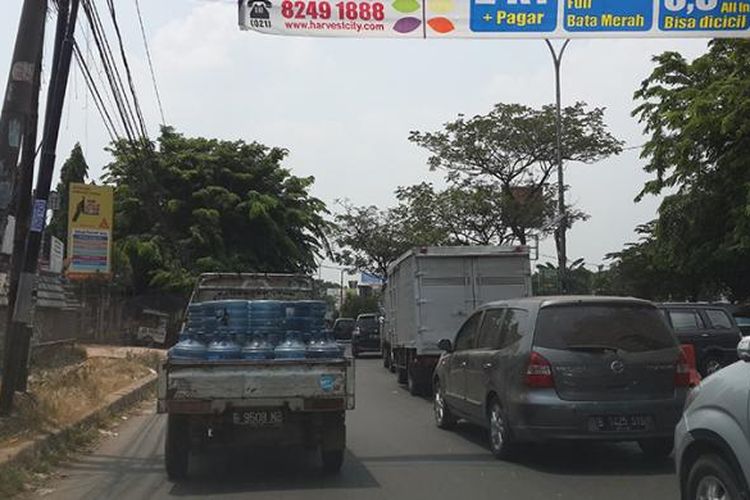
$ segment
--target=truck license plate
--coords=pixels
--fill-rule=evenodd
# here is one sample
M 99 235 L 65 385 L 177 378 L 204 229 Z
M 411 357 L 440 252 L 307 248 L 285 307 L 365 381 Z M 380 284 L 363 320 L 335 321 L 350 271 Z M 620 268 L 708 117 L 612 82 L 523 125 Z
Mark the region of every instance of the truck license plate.
M 238 411 L 233 413 L 233 424 L 254 427 L 280 427 L 283 423 L 283 412 L 280 410 L 249 410 L 247 411 Z

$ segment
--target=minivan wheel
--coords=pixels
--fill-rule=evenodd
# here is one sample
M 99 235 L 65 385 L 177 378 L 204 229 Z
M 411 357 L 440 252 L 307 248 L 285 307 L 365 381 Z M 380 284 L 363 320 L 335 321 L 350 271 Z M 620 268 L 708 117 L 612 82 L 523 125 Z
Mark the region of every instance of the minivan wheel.
M 456 424 L 456 420 L 449 408 L 446 402 L 444 392 L 439 381 L 436 380 L 434 384 L 433 409 L 436 424 L 438 428 L 445 429 L 450 429 Z
M 674 446 L 674 442 L 672 438 L 663 438 L 661 439 L 654 439 L 640 440 L 638 443 L 641 450 L 647 456 L 655 458 L 663 458 L 667 457 L 672 453 Z
M 495 398 L 490 404 L 488 414 L 489 434 L 490 448 L 496 459 L 507 459 L 511 457 L 513 450 L 513 445 L 510 430 L 506 419 L 499 403 Z
M 708 455 L 698 459 L 690 470 L 687 482 L 687 500 L 739 500 L 746 497 L 743 494 L 741 484 L 731 467 L 720 457 L 716 455 Z

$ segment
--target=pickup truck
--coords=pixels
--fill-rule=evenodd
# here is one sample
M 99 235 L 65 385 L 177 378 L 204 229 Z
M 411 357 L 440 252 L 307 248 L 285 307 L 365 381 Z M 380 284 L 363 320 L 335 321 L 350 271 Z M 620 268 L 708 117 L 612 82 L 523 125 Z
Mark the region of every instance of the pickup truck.
M 188 473 L 190 454 L 211 447 L 251 447 L 302 446 L 308 449 L 320 449 L 323 468 L 328 473 L 338 472 L 343 462 L 346 438 L 345 411 L 354 409 L 354 362 L 350 357 L 327 359 L 228 360 L 199 360 L 167 359 L 159 369 L 157 412 L 167 414 L 167 429 L 165 443 L 165 464 L 168 477 L 173 480 L 184 479 Z M 314 284 L 312 278 L 295 275 L 264 274 L 203 274 L 199 279 L 190 302 L 230 299 L 263 299 L 294 300 L 314 298 Z

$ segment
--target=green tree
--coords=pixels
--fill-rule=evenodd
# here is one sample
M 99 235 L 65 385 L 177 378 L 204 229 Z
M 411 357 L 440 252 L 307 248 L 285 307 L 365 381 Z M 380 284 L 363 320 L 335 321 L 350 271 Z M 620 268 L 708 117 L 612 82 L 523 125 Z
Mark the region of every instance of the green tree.
M 341 310 L 340 317 L 355 318 L 355 320 L 359 314 L 378 313 L 379 309 L 379 295 L 373 294 L 362 296 L 355 294 L 348 294 L 345 298 Z
M 422 183 L 408 187 L 399 187 L 395 193 L 400 204 L 393 210 L 400 225 L 400 231 L 404 236 L 412 239 L 414 245 L 500 245 L 508 243 L 514 238 L 506 224 L 507 217 L 505 200 L 497 195 L 496 186 L 491 184 L 461 187 L 450 187 L 442 191 L 436 191 L 430 183 Z
M 295 177 L 280 165 L 288 151 L 256 143 L 185 137 L 170 128 L 164 128 L 157 144 L 145 142 L 136 146 L 123 141 L 115 144 L 109 149 L 115 160 L 107 166 L 106 182 L 115 185 L 115 238 L 119 255 L 124 257 L 134 290 L 139 293 L 150 290 L 188 291 L 196 275 L 202 272 L 311 272 L 315 267 L 315 258 L 327 251 L 325 204 L 308 193 L 315 179 Z
M 428 150 L 433 155 L 427 160 L 431 170 L 439 169 L 446 172 L 448 181 L 458 187 L 473 186 L 494 186 L 497 195 L 503 198 L 505 222 L 516 240 L 525 245 L 529 229 L 548 232 L 555 215 L 555 191 L 550 188 L 551 177 L 556 167 L 555 107 L 550 105 L 537 110 L 521 104 L 496 104 L 489 113 L 468 119 L 461 115 L 454 121 L 445 124 L 442 130 L 435 132 L 412 131 L 408 139 Z M 621 151 L 622 143 L 609 133 L 604 122 L 604 108 L 587 109 L 586 104 L 580 102 L 562 110 L 562 158 L 567 161 L 593 163 Z M 568 225 L 581 213 L 577 213 L 567 218 Z
M 55 211 L 47 230 L 51 234 L 67 244 L 68 234 L 68 218 L 69 196 L 69 188 L 71 183 L 84 183 L 88 177 L 88 166 L 83 153 L 80 143 L 76 143 L 71 152 L 70 156 L 63 165 L 60 174 L 60 180 L 57 185 L 56 191 L 60 200 L 60 206 L 59 210 Z
M 343 211 L 335 216 L 334 240 L 336 244 L 335 260 L 343 265 L 378 276 L 384 279 L 387 274 L 388 264 L 412 247 L 412 242 L 403 238 L 402 226 L 393 210 L 381 210 L 374 206 L 355 206 L 346 200 L 339 203 Z
M 743 40 L 716 40 L 709 43 L 709 52 L 689 62 L 676 52 L 667 52 L 655 57 L 656 67 L 634 95 L 641 102 L 633 113 L 644 126 L 644 130 L 650 137 L 641 154 L 648 162 L 644 169 L 655 177 L 646 183 L 637 200 L 648 194 L 659 194 L 667 187 L 677 192 L 663 200 L 652 234 L 660 265 L 678 279 L 671 282 L 686 288 L 669 290 L 672 294 L 694 297 L 714 296 L 725 293 L 738 301 L 750 297 L 750 149 L 750 42 Z
M 569 294 L 578 295 L 588 295 L 594 293 L 594 279 L 595 273 L 586 269 L 584 259 L 580 258 L 573 261 L 569 264 L 566 270 L 567 285 Z M 533 295 L 555 295 L 560 293 L 559 274 L 555 265 L 551 263 L 546 263 L 537 265 L 537 272 L 532 277 Z

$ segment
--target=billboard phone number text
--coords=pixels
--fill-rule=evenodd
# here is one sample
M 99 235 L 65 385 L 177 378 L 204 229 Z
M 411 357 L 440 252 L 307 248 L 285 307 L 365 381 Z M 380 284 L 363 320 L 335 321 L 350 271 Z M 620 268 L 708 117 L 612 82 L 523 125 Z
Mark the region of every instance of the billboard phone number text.
M 281 5 L 281 12 L 283 17 L 289 19 L 330 19 L 335 14 L 339 20 L 361 20 L 368 21 L 370 20 L 381 21 L 385 20 L 385 5 L 379 2 L 361 2 L 349 1 L 332 4 L 326 1 L 322 1 L 318 2 L 314 1 L 309 2 L 285 0 Z

